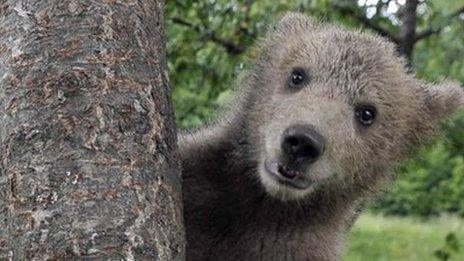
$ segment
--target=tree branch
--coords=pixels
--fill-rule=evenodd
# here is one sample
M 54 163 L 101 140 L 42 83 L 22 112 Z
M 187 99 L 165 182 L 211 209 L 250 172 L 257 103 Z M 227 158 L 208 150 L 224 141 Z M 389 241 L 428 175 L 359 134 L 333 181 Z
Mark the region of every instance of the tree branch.
M 397 44 L 399 43 L 399 39 L 389 31 L 385 28 L 381 27 L 381 26 L 376 24 L 365 16 L 356 12 L 354 9 L 334 3 L 332 5 L 333 9 L 337 10 L 343 15 L 351 16 L 353 18 L 357 20 L 361 23 L 366 27 L 374 31 L 375 31 L 381 35 L 388 38 L 392 41 Z
M 444 27 L 448 26 L 452 19 L 464 13 L 464 6 L 462 7 L 450 15 L 447 20 L 446 24 L 443 25 L 437 28 L 430 28 L 426 29 L 421 32 L 417 33 L 417 34 L 415 38 L 415 42 L 419 41 L 423 39 L 433 35 L 440 34 Z
M 417 34 L 414 41 L 416 42 L 428 37 L 432 35 L 440 34 L 444 26 L 441 27 L 437 28 L 434 28 L 436 29 L 430 28 L 418 33 Z
M 215 43 L 225 48 L 227 52 L 228 53 L 232 55 L 237 55 L 243 52 L 244 48 L 227 39 L 223 39 L 217 36 L 216 32 L 212 30 L 211 30 L 203 34 L 202 34 L 201 38 L 206 38 L 206 39 Z M 184 20 L 183 19 L 178 17 L 175 17 L 171 19 L 173 23 L 191 28 L 198 33 L 202 33 L 203 30 L 200 26 Z

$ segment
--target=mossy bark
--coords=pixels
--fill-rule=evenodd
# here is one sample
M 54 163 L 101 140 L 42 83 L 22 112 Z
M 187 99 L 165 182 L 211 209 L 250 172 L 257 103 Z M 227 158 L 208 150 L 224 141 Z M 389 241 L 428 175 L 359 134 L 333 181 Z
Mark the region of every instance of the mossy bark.
M 176 131 L 172 115 L 165 60 L 163 22 L 163 1 L 79 0 L 34 0 L 30 1 L 0 0 L 0 260 L 110 259 L 115 260 L 182 260 L 184 256 L 184 239 L 179 171 L 176 150 Z

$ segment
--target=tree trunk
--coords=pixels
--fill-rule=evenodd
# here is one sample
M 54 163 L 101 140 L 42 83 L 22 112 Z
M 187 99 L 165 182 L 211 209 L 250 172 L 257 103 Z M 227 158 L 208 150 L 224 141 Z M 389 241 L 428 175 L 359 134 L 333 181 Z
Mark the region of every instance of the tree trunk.
M 89 258 L 119 260 L 181 260 L 184 256 L 184 238 L 181 205 L 181 192 L 176 149 L 175 125 L 173 121 L 167 80 L 163 36 L 163 1 L 75 0 L 34 0 L 28 1 L 0 0 L 0 260 L 45 260 Z
M 400 29 L 399 42 L 399 52 L 405 56 L 410 64 L 411 60 L 414 46 L 416 39 L 416 29 L 417 19 L 416 12 L 418 4 L 419 4 L 419 0 L 407 0 L 402 14 L 401 15 L 401 20 L 402 24 Z

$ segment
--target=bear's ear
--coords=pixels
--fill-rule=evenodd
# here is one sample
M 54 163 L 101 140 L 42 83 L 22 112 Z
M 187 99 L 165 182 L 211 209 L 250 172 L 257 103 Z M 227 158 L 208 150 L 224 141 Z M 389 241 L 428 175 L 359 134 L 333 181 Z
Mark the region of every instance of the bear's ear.
M 275 30 L 279 33 L 286 35 L 286 34 L 299 32 L 302 30 L 310 30 L 315 28 L 321 23 L 316 20 L 301 13 L 295 12 L 287 12 L 280 20 L 278 24 L 275 26 Z
M 422 90 L 424 95 L 423 100 L 423 106 L 425 107 L 425 111 L 430 119 L 435 120 L 442 120 L 450 116 L 456 112 L 464 106 L 464 91 L 460 84 L 454 81 L 446 80 L 437 84 L 429 84 L 422 86 Z

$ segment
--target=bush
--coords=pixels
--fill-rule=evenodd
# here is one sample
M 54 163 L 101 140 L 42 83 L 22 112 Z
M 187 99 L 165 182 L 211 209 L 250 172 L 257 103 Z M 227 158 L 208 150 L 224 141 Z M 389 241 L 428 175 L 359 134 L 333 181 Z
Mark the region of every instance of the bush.
M 377 201 L 373 208 L 386 214 L 409 215 L 429 216 L 438 214 L 442 212 L 452 212 L 464 216 L 464 148 L 463 144 L 464 138 L 464 111 L 453 120 L 445 126 L 445 134 L 447 139 L 438 141 L 430 148 L 423 148 L 418 151 L 415 157 L 405 163 L 399 170 L 397 179 L 390 187 L 387 194 L 383 196 L 381 200 Z

